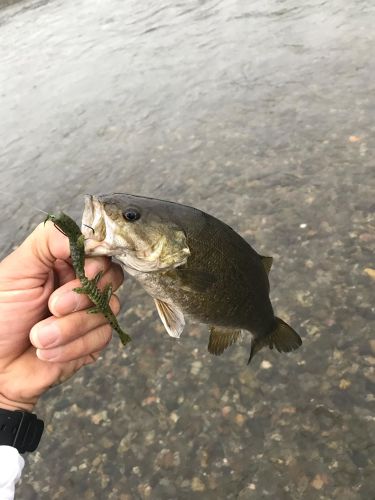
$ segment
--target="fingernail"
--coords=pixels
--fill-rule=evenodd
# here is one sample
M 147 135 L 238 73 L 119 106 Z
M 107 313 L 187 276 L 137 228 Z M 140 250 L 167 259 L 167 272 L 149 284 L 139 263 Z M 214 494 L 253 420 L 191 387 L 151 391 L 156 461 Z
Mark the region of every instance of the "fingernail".
M 38 349 L 36 350 L 36 354 L 38 358 L 44 361 L 51 361 L 55 360 L 58 356 L 60 352 L 60 348 L 55 348 L 57 349 L 50 349 L 52 350 L 44 349 Z
M 85 272 L 86 276 L 90 279 L 94 278 L 99 272 L 104 272 L 103 265 L 101 262 L 95 261 L 88 261 L 86 265 L 85 266 Z
M 53 299 L 51 306 L 51 309 L 55 310 L 58 314 L 65 315 L 69 313 L 74 312 L 78 309 L 80 297 L 76 292 L 72 291 L 68 291 L 61 295 L 60 295 Z
M 60 333 L 58 326 L 54 322 L 47 325 L 34 328 L 31 330 L 30 335 L 33 339 L 33 343 L 44 348 L 49 347 L 56 343 L 59 337 Z

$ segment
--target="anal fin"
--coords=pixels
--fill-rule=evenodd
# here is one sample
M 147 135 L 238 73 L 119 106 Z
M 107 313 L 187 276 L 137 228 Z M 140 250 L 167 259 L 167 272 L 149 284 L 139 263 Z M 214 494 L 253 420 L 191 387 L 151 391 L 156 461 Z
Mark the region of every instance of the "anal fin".
M 176 338 L 179 338 L 183 330 L 185 325 L 185 321 L 184 316 L 180 309 L 173 305 L 165 302 L 158 299 L 154 299 L 160 317 L 169 335 Z
M 212 326 L 210 329 L 210 334 L 208 346 L 208 351 L 212 354 L 217 355 L 221 355 L 224 351 L 226 349 L 238 340 L 241 336 L 241 330 L 236 330 L 224 328 L 216 327 Z

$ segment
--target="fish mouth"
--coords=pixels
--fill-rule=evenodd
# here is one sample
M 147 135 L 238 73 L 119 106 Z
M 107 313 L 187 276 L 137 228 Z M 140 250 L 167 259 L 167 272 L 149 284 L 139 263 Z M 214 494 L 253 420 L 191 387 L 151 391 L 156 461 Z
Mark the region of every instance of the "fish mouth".
M 148 272 L 172 269 L 185 263 L 190 254 L 186 241 L 186 237 L 182 231 L 168 231 L 166 235 L 160 226 L 153 231 L 152 223 L 148 228 L 147 224 L 137 232 L 135 226 L 124 224 L 121 206 L 110 195 L 86 195 L 83 212 L 81 229 L 85 242 L 85 254 L 89 256 L 102 256 L 115 257 L 128 269 L 139 272 Z M 149 228 L 151 234 L 147 232 Z
M 85 254 L 92 256 L 98 256 L 103 255 L 110 256 L 114 256 L 118 254 L 119 250 L 116 246 L 114 240 L 114 230 L 113 223 L 106 213 L 103 205 L 96 196 L 87 194 L 85 197 L 84 209 L 82 217 L 81 231 L 85 239 Z

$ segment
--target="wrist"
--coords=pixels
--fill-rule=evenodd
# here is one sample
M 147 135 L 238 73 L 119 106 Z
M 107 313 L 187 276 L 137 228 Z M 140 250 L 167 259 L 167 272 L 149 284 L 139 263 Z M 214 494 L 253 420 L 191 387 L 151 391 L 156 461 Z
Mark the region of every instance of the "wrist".
M 37 401 L 33 402 L 28 402 L 12 401 L 6 398 L 2 395 L 0 395 L 0 409 L 2 409 L 14 411 L 19 410 L 23 411 L 32 412 Z

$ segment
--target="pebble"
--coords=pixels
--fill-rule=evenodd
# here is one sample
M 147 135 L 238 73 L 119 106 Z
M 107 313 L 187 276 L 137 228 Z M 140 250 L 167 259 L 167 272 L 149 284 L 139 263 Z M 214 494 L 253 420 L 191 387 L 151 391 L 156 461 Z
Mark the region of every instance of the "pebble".
M 291 414 L 295 414 L 296 412 L 296 407 L 292 406 L 285 406 L 287 407 L 283 407 L 281 410 L 282 413 Z
M 201 450 L 199 456 L 200 454 L 200 466 L 203 468 L 207 468 L 208 464 L 208 454 L 206 450 Z
M 196 492 L 201 492 L 205 491 L 206 488 L 204 483 L 197 477 L 194 477 L 192 480 L 191 485 L 191 489 Z
M 176 412 L 172 412 L 169 417 L 170 419 L 173 423 L 177 423 L 180 417 L 179 416 Z
M 92 463 L 92 466 L 95 468 L 102 462 L 102 458 L 99 454 L 99 456 L 95 457 Z
M 95 424 L 97 425 L 104 421 L 108 420 L 108 414 L 106 410 L 104 410 L 91 416 L 91 421 Z
M 230 413 L 232 410 L 233 409 L 229 406 L 224 406 L 221 410 L 222 415 L 223 417 L 227 417 Z
M 142 498 L 149 498 L 151 497 L 152 489 L 150 485 L 146 483 L 144 484 L 140 484 L 138 487 L 138 491 Z
M 239 426 L 243 426 L 244 422 L 245 424 L 246 418 L 243 414 L 237 414 L 235 417 L 235 421 Z
M 174 467 L 177 467 L 180 463 L 180 457 L 179 452 L 177 452 L 173 453 L 170 449 L 162 449 L 157 456 L 155 462 L 158 466 L 164 469 L 170 469 Z
M 375 269 L 369 268 L 365 268 L 364 271 L 364 273 L 368 275 L 371 278 L 375 280 Z
M 361 138 L 359 136 L 355 135 L 350 135 L 348 139 L 349 142 L 354 143 L 361 141 Z
M 190 371 L 192 375 L 198 375 L 203 365 L 201 361 L 194 361 L 191 366 L 191 370 Z
M 349 380 L 345 379 L 341 379 L 339 385 L 340 389 L 345 390 L 349 387 L 350 387 L 351 383 Z
M 150 430 L 152 431 L 147 432 L 145 436 L 145 441 L 146 445 L 148 445 L 152 444 L 155 440 L 155 436 L 156 434 L 154 430 Z
M 311 485 L 314 489 L 319 490 L 323 488 L 328 482 L 328 478 L 326 475 L 322 474 L 317 474 L 311 482 Z
M 266 360 L 263 360 L 261 363 L 260 367 L 267 370 L 271 368 L 272 367 L 272 363 Z

